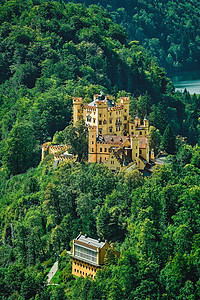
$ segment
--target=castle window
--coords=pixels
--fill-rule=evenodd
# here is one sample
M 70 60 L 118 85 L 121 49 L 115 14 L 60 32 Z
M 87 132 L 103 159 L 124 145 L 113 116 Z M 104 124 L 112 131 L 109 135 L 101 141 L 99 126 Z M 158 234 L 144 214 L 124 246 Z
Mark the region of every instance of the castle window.
M 109 127 L 109 132 L 112 133 L 112 127 Z
M 136 152 L 136 156 L 137 158 L 137 154 Z
M 116 131 L 118 131 L 118 127 L 116 127 Z
M 142 131 L 140 131 L 140 135 L 142 135 Z
M 78 113 L 80 113 L 80 110 L 78 110 Z
M 75 271 L 76 273 L 76 268 Z
M 78 120 L 80 120 L 80 116 L 79 115 Z
M 91 116 L 88 116 L 87 119 L 88 122 L 91 122 Z
M 137 150 L 137 145 L 136 148 Z
M 75 243 L 75 256 L 79 257 L 83 259 L 86 259 L 87 261 L 96 263 L 97 261 L 97 252 L 93 251 L 95 250 L 87 249 L 85 248 L 80 245 L 76 245 Z
M 103 124 L 106 124 L 107 123 L 105 119 L 103 122 Z
M 97 122 L 96 121 L 95 117 L 93 120 L 93 123 Z
M 120 128 L 119 126 L 119 130 L 120 132 Z
M 135 134 L 133 133 L 135 132 L 131 132 L 131 135 Z
M 80 271 L 80 274 L 82 274 L 82 271 Z
M 102 148 L 100 148 L 100 152 L 102 152 Z
M 111 117 L 111 112 L 110 115 Z
M 84 271 L 83 274 L 84 276 Z
M 94 138 L 94 135 L 92 135 L 92 138 Z
M 127 116 L 124 116 L 124 120 L 127 120 Z
M 112 124 L 112 119 L 108 120 L 110 121 L 110 124 Z
M 143 153 L 141 152 L 143 151 L 139 150 L 139 154 Z
M 126 129 L 127 128 L 127 124 L 124 124 L 124 128 Z
M 103 115 L 101 114 L 98 116 L 101 117 Z
M 99 125 L 102 125 L 102 121 L 100 119 L 99 121 Z
M 125 110 L 125 114 L 127 112 L 126 108 Z
M 92 148 L 92 152 L 94 152 L 94 148 Z
M 131 126 L 131 129 L 133 129 L 133 126 Z
M 106 149 L 105 147 L 104 152 L 107 152 L 107 148 Z
M 92 144 L 94 144 L 94 141 L 92 141 Z
M 102 130 L 103 129 L 99 128 L 99 134 L 102 134 Z

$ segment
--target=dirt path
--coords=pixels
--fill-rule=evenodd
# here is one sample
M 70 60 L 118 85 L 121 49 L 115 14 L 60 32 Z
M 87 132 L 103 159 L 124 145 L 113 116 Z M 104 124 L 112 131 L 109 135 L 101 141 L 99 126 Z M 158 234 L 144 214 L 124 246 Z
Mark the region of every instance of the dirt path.
M 58 269 L 58 261 L 56 261 L 50 270 L 47 276 L 47 283 L 50 284 L 50 282 L 53 277 L 57 271 Z

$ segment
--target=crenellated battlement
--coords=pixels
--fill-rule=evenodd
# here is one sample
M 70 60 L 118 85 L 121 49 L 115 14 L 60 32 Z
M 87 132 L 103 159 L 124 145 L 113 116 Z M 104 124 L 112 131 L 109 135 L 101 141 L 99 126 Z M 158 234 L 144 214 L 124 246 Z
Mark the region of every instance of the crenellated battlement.
M 83 98 L 81 97 L 74 97 L 73 100 L 73 104 L 81 104 L 83 100 Z
M 111 111 L 118 111 L 123 109 L 124 105 L 122 104 L 112 107 L 109 107 L 108 109 L 109 113 Z
M 42 146 L 42 161 L 47 155 L 52 154 L 63 153 L 63 152 L 68 150 L 70 146 L 68 145 L 57 145 L 51 144 L 51 142 L 47 143 L 44 143 Z
M 121 142 L 116 142 L 112 141 L 114 142 L 110 141 L 99 141 L 95 142 L 98 144 L 102 144 L 115 145 L 119 145 L 117 146 L 124 144 Z
M 120 97 L 120 102 L 123 103 L 129 103 L 130 101 L 130 97 Z

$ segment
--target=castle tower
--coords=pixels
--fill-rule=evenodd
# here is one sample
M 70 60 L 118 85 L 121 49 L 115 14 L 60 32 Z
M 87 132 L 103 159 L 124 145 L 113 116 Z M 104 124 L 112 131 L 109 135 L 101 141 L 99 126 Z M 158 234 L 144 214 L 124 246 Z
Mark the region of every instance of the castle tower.
M 123 106 L 123 114 L 122 118 L 123 128 L 124 133 L 127 133 L 128 131 L 128 127 L 129 117 L 130 119 L 129 114 L 129 110 L 130 98 L 128 97 L 121 97 L 120 100 L 120 102 Z
M 135 118 L 135 125 L 136 127 L 140 127 L 140 117 L 138 112 Z
M 75 125 L 75 124 L 78 120 L 82 119 L 82 97 L 76 97 L 78 98 L 73 98 L 73 125 Z
M 42 145 L 42 156 L 41 160 L 43 160 L 49 153 L 49 145 L 50 144 L 46 143 Z
M 97 156 L 96 154 L 97 150 L 96 152 L 97 147 L 96 142 L 96 130 L 97 130 L 96 126 L 89 126 L 88 129 L 89 136 L 88 145 L 88 162 L 90 163 L 97 162 L 96 160 Z
M 136 163 L 136 165 L 139 159 L 139 137 L 135 136 L 137 137 L 131 137 L 131 141 L 132 155 L 132 160 L 137 162 Z
M 97 135 L 107 134 L 107 127 L 106 125 L 108 124 L 104 124 L 104 115 L 108 116 L 107 115 L 107 102 L 105 101 L 98 100 L 96 101 L 97 115 Z
M 149 125 L 149 121 L 147 115 L 145 115 L 144 120 L 144 125 L 145 129 L 147 129 L 148 131 Z

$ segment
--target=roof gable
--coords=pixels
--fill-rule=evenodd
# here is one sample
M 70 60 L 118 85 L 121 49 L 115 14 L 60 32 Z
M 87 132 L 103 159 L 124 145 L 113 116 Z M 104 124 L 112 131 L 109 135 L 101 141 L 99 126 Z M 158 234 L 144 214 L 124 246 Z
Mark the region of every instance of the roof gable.
M 84 244 L 87 248 L 87 246 L 91 248 L 103 248 L 106 243 L 107 242 L 102 242 L 102 241 L 91 238 L 86 235 L 79 234 L 77 238 L 75 238 L 77 239 L 73 241 L 78 244 L 79 244 L 79 243 L 83 245 Z

